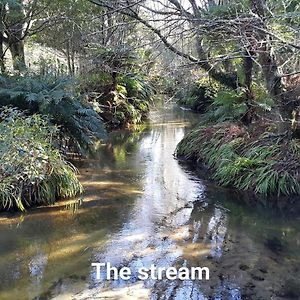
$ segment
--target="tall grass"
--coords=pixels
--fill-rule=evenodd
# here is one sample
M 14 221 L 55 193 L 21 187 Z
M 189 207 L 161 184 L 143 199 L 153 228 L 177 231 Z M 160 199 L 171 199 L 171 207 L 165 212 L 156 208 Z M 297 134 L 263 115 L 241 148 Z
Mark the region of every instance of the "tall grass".
M 10 108 L 3 108 L 0 115 L 0 210 L 18 209 L 23 211 L 28 207 L 36 205 L 52 204 L 59 198 L 71 197 L 82 191 L 82 187 L 76 176 L 76 170 L 74 166 L 67 162 L 57 149 L 53 148 L 53 141 L 57 134 L 58 128 L 51 125 L 39 115 L 25 116 L 17 110 Z
M 254 140 L 246 129 L 240 126 L 225 122 L 213 126 L 209 128 L 205 127 L 200 127 L 188 134 L 179 144 L 176 151 L 177 156 L 192 160 L 200 161 L 213 170 L 213 178 L 222 185 L 227 186 L 232 186 L 244 190 L 251 190 L 257 193 L 267 195 L 275 194 L 282 195 L 300 194 L 300 182 L 299 178 L 300 160 L 300 140 L 291 140 L 283 141 L 263 134 Z

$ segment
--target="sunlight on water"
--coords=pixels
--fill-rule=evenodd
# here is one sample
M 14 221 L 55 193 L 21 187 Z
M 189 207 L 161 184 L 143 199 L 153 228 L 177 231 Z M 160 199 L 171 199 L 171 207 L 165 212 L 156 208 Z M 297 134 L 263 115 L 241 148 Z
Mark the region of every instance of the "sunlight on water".
M 108 143 L 96 155 L 79 163 L 80 179 L 87 190 L 82 197 L 59 202 L 51 207 L 36 208 L 24 214 L 4 215 L 0 216 L 0 300 L 17 299 L 94 299 L 98 297 L 112 299 L 198 299 L 269 299 L 273 296 L 287 297 L 298 291 L 300 274 L 299 267 L 300 223 L 299 218 L 269 209 L 247 206 L 243 200 L 244 194 L 220 188 L 208 181 L 201 180 L 186 166 L 181 166 L 173 156 L 177 144 L 182 138 L 191 122 L 199 116 L 171 107 L 154 111 L 150 115 L 151 123 L 148 130 L 131 134 L 125 131 L 112 132 Z M 148 267 L 152 264 L 162 267 L 205 266 L 210 267 L 211 277 L 210 281 L 177 280 L 173 281 L 149 279 L 143 282 L 137 279 L 137 270 L 141 267 Z M 97 280 L 94 271 L 90 266 L 90 262 L 109 262 L 117 268 L 128 266 L 134 274 L 129 281 L 118 280 L 114 281 Z M 282 272 L 288 275 L 282 279 Z M 107 274 L 103 270 L 102 279 Z

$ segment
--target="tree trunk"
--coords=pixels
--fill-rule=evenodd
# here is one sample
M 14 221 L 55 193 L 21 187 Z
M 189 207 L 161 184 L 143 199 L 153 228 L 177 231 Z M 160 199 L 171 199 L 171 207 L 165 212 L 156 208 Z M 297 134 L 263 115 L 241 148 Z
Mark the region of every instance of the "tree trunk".
M 71 59 L 72 73 L 72 75 L 75 75 L 75 53 L 72 49 Z
M 3 75 L 6 71 L 5 64 L 5 54 L 3 49 L 4 45 L 4 39 L 5 41 L 4 34 L 4 27 L 5 9 L 4 4 L 0 4 L 0 66 L 1 72 Z
M 253 105 L 254 96 L 252 90 L 252 83 L 253 63 L 253 52 L 249 50 L 250 51 L 245 51 L 243 61 L 243 66 L 244 76 L 245 76 L 243 84 L 245 89 L 245 95 L 246 99 L 245 103 L 247 107 L 247 111 L 242 120 L 246 125 L 249 125 L 252 121 L 254 112 Z
M 257 14 L 261 19 L 261 26 L 262 30 L 258 31 L 258 36 L 262 46 L 258 49 L 259 55 L 259 60 L 266 83 L 267 90 L 275 102 L 275 107 L 273 111 L 275 115 L 274 120 L 277 124 L 279 134 L 285 134 L 283 133 L 291 134 L 292 127 L 291 124 L 292 114 L 293 108 L 288 104 L 287 93 L 285 93 L 279 71 L 275 55 L 270 42 L 272 38 L 267 34 L 266 25 L 264 24 L 265 10 L 266 0 L 251 0 L 251 4 L 253 12 Z
M 247 51 L 245 52 L 245 56 L 243 59 L 243 66 L 245 77 L 244 85 L 246 89 L 246 93 L 250 96 L 251 96 L 252 92 L 251 93 L 252 85 L 252 81 L 253 63 L 253 52 L 251 51 Z
M 71 55 L 70 46 L 70 42 L 68 39 L 66 47 L 66 56 L 67 60 L 68 72 L 69 75 L 72 75 L 72 66 Z
M 4 33 L 0 32 L 0 69 L 2 74 L 5 74 L 6 73 L 5 62 L 5 54 L 3 50 L 4 41 L 3 34 Z
M 13 62 L 13 66 L 14 70 L 19 71 L 23 71 L 26 67 L 25 61 L 24 42 L 23 29 L 25 22 L 25 16 L 23 8 L 23 0 L 18 0 L 9 4 L 9 12 L 7 18 L 11 24 L 5 31 L 8 37 L 8 43 L 10 51 L 12 56 Z
M 9 42 L 9 48 L 12 56 L 13 68 L 16 71 L 22 71 L 25 69 L 26 69 L 25 59 L 24 42 L 21 40 L 17 40 L 13 39 L 15 40 Z
M 117 89 L 118 82 L 117 81 L 117 77 L 118 73 L 117 71 L 113 71 L 111 77 L 112 75 L 112 80 L 111 91 L 116 91 Z
M 292 129 L 291 123 L 293 108 L 289 103 L 293 103 L 288 100 L 288 94 L 284 90 L 275 57 L 271 53 L 271 48 L 270 50 L 266 44 L 260 54 L 259 59 L 261 65 L 266 82 L 267 89 L 269 93 L 275 102 L 275 107 L 274 111 L 275 115 L 275 120 L 278 124 L 278 130 L 280 134 L 287 133 Z
M 197 54 L 198 56 L 199 66 L 205 70 L 209 75 L 212 78 L 223 85 L 232 89 L 237 89 L 238 85 L 238 79 L 236 74 L 229 73 L 225 73 L 218 69 L 208 62 L 207 54 L 202 45 L 202 36 L 198 29 L 196 29 L 196 34 L 195 38 Z M 201 13 L 195 1 L 190 0 L 193 10 L 193 18 L 190 22 L 191 26 L 197 28 L 201 25 L 198 20 L 201 19 Z M 210 1 L 211 5 L 215 1 Z

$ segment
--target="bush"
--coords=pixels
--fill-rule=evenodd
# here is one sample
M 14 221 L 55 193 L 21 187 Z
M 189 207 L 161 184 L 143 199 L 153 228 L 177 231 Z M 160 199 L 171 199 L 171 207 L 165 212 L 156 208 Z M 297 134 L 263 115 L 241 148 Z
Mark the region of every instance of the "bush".
M 37 113 L 48 116 L 52 123 L 59 126 L 62 135 L 71 139 L 79 146 L 84 147 L 91 145 L 94 141 L 106 138 L 106 133 L 102 119 L 90 104 L 84 102 L 82 98 L 76 95 L 70 87 L 73 82 L 65 78 L 43 77 L 33 76 L 29 76 L 23 77 L 6 77 L 0 76 L 0 107 L 7 106 L 12 106 L 24 111 L 28 114 L 33 114 Z
M 178 103 L 189 108 L 194 111 L 202 113 L 206 112 L 206 111 L 211 104 L 218 91 L 220 90 L 221 86 L 217 83 L 211 80 L 207 80 L 207 78 L 203 78 L 198 81 L 194 83 L 189 87 L 188 92 L 178 93 L 179 99 Z
M 128 75 L 122 77 L 120 81 L 120 84 L 125 87 L 125 88 L 127 92 L 127 97 L 130 98 L 135 99 L 149 103 L 152 99 L 152 97 L 154 93 L 154 91 L 151 85 L 140 76 L 136 74 L 126 74 Z
M 118 84 L 113 88 L 111 84 L 107 85 L 101 85 L 100 80 L 98 86 L 81 86 L 82 90 L 86 92 L 90 102 L 95 103 L 99 108 L 99 113 L 108 128 L 117 128 L 124 127 L 131 124 L 139 124 L 148 114 L 154 91 L 152 87 L 143 77 L 136 74 L 127 74 L 122 76 L 118 76 L 117 79 Z
M 78 193 L 82 193 L 82 187 L 76 176 L 76 168 L 66 161 L 63 156 L 53 146 L 53 141 L 57 136 L 58 131 L 57 127 L 51 125 L 39 115 L 25 116 L 18 110 L 7 108 L 1 110 L 0 121 L 0 210 L 18 209 L 24 211 L 26 207 L 37 205 L 52 204 L 59 198 L 73 197 Z
M 228 186 L 233 186 L 239 189 L 246 190 L 253 190 L 254 192 L 266 195 L 274 194 L 281 195 L 300 194 L 300 184 L 298 171 L 300 167 L 300 140 L 283 140 L 271 134 L 262 134 L 257 136 L 248 132 L 246 128 L 240 125 L 226 122 L 209 127 L 200 127 L 187 135 L 179 144 L 176 151 L 177 156 L 192 160 L 200 161 L 213 170 L 213 178 L 223 185 Z
M 212 103 L 209 108 L 205 116 L 205 120 L 211 122 L 221 122 L 231 120 L 240 120 L 247 111 L 247 107 L 245 103 L 245 96 L 243 91 L 236 91 L 220 90 L 215 96 L 212 101 Z

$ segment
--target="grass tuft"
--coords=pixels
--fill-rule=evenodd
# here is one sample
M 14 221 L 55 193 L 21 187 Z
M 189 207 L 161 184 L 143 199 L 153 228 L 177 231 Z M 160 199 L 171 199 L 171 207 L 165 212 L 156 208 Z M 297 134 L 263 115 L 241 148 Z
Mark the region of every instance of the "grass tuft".
M 25 116 L 16 109 L 9 108 L 5 108 L 1 110 L 0 119 L 0 210 L 5 210 L 18 209 L 22 211 L 31 206 L 52 204 L 59 198 L 73 197 L 78 193 L 82 193 L 82 187 L 76 176 L 77 171 L 75 167 L 66 161 L 59 151 L 53 147 L 53 142 L 58 132 L 58 128 L 51 125 L 39 115 Z
M 176 151 L 177 156 L 190 160 L 194 160 L 203 163 L 214 171 L 213 178 L 220 184 L 226 186 L 233 186 L 242 190 L 251 190 L 257 193 L 267 195 L 275 194 L 282 195 L 300 194 L 300 179 L 298 171 L 300 167 L 300 140 L 288 140 L 282 141 L 277 137 L 273 137 L 263 134 L 255 139 L 243 126 L 227 122 L 223 122 L 211 127 L 200 127 L 186 135 L 184 139 L 178 144 Z

